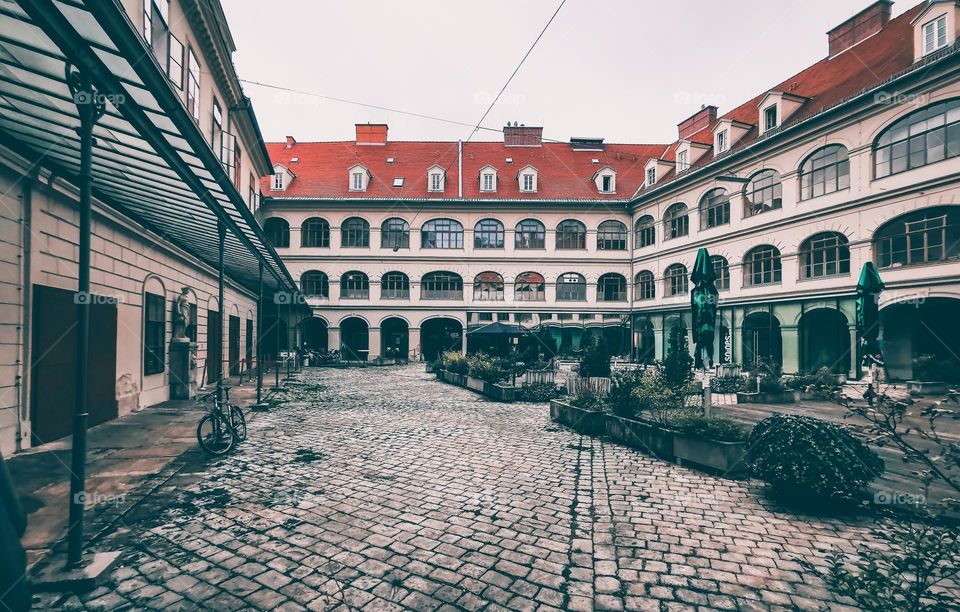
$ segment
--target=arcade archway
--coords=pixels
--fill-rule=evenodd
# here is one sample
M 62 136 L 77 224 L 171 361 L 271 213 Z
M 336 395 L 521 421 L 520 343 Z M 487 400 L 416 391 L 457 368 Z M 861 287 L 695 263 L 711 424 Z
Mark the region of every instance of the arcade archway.
M 753 368 L 761 361 L 777 367 L 782 367 L 782 342 L 780 324 L 778 320 L 768 312 L 753 312 L 744 319 L 742 327 L 743 354 L 742 365 L 746 368 Z
M 407 359 L 409 352 L 409 334 L 407 322 L 403 319 L 396 317 L 392 317 L 384 320 L 380 325 L 381 339 L 381 357 L 399 359 Z
M 849 373 L 851 360 L 850 332 L 846 317 L 838 310 L 830 308 L 818 308 L 804 313 L 799 322 L 801 371 L 808 373 L 815 373 L 823 367 L 836 374 Z
M 340 326 L 341 346 L 340 348 L 341 358 L 350 361 L 366 361 L 369 353 L 369 330 L 366 321 L 357 317 L 350 317 L 341 321 Z
M 424 321 L 421 325 L 421 341 L 423 358 L 428 361 L 434 361 L 445 351 L 462 351 L 463 343 L 463 325 L 455 319 L 447 318 L 435 318 Z
M 304 349 L 315 351 L 328 351 L 328 327 L 326 322 L 322 319 L 318 317 L 311 317 L 302 321 L 302 344 Z
M 960 344 L 960 299 L 950 298 L 929 298 L 921 303 L 912 302 L 888 306 L 880 311 L 882 345 L 886 371 L 891 378 L 899 380 L 921 379 L 943 381 L 955 383 L 960 382 L 960 360 L 957 355 Z

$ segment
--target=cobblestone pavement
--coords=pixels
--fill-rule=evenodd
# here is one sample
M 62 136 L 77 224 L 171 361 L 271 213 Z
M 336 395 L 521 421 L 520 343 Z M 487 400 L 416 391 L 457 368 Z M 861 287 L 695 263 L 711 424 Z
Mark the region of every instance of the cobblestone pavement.
M 427 610 L 564 609 L 655 610 L 818 609 L 832 596 L 794 560 L 823 558 L 825 546 L 850 547 L 865 535 L 856 522 L 801 517 L 777 510 L 755 484 L 720 479 L 668 464 L 631 450 L 581 436 L 551 423 L 546 404 L 499 404 L 434 380 L 419 367 L 308 370 L 271 412 L 253 415 L 248 440 L 233 455 L 208 462 L 196 456 L 97 548 L 124 550 L 122 562 L 106 585 L 80 599 L 55 597 L 38 601 L 42 607 L 182 609 L 298 609 Z

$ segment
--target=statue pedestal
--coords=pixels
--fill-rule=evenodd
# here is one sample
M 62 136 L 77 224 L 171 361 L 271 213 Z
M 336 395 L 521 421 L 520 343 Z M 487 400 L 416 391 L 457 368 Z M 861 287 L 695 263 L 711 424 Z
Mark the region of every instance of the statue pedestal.
M 170 367 L 169 390 L 171 400 L 185 400 L 192 399 L 196 394 L 196 357 L 197 345 L 186 338 L 173 338 L 170 343 Z

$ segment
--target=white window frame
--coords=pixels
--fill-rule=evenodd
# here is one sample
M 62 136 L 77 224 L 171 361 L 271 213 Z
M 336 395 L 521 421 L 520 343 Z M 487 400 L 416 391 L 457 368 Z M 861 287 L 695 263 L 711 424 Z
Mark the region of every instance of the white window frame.
M 615 193 L 615 179 L 614 175 L 610 174 L 601 175 L 600 191 L 603 193 Z
M 647 186 L 653 186 L 656 182 L 656 167 L 651 167 L 647 169 L 646 176 Z
M 771 104 L 763 109 L 763 123 L 765 132 L 777 128 L 779 124 L 779 111 L 776 104 Z M 768 120 L 772 110 L 773 121 L 772 126 Z
M 439 192 L 444 190 L 444 185 L 443 174 L 439 172 L 434 172 L 429 175 L 430 180 L 429 183 L 429 191 L 435 192 Z
M 926 55 L 947 46 L 947 15 L 940 15 L 940 16 L 926 23 L 922 26 L 923 46 L 923 54 Z
M 496 191 L 496 185 L 495 174 L 491 172 L 481 174 L 481 191 L 488 192 L 492 192 Z
M 284 180 L 284 171 L 279 171 L 273 175 L 273 180 L 271 184 L 273 190 L 283 190 L 285 181 Z
M 363 178 L 363 172 L 352 172 L 351 175 L 351 191 L 364 191 Z
M 723 130 L 717 133 L 717 152 L 722 153 L 726 151 L 728 146 L 727 138 L 728 134 L 727 130 Z
M 536 180 L 535 174 L 531 172 L 521 174 L 521 192 L 536 192 Z
M 688 160 L 689 158 L 687 150 L 683 150 L 678 152 L 677 161 L 677 172 L 683 172 L 689 168 L 689 164 Z

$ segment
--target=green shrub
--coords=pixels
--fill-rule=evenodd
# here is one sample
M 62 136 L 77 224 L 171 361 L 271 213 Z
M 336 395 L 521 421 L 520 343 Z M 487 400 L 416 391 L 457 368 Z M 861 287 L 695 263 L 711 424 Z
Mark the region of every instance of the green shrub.
M 605 396 L 592 393 L 593 392 L 586 392 L 572 398 L 569 402 L 572 405 L 582 409 L 597 411 L 605 411 L 609 409 L 609 405 L 606 400 Z
M 811 501 L 816 505 L 832 501 L 849 500 L 859 497 L 869 482 L 883 473 L 884 464 L 881 458 L 845 427 L 826 421 L 806 416 L 776 414 L 760 422 L 754 429 L 750 437 L 749 467 L 754 476 L 770 484 L 776 492 Z
M 745 441 L 749 436 L 749 431 L 744 425 L 731 419 L 722 417 L 708 417 L 699 415 L 679 418 L 671 423 L 672 427 L 685 434 L 715 441 L 734 442 Z
M 742 377 L 736 376 L 730 376 L 728 377 L 716 377 L 711 379 L 711 390 L 715 393 L 722 393 L 726 394 L 731 393 L 736 393 L 744 390 L 744 381 Z
M 785 380 L 785 384 L 788 388 L 808 392 L 826 392 L 834 390 L 841 386 L 839 378 L 826 367 L 821 367 L 816 373 L 804 375 L 799 375 L 791 377 Z
M 467 358 L 469 376 L 491 383 L 497 383 L 506 378 L 509 372 L 506 366 L 510 365 L 505 360 L 490 356 L 484 353 L 475 353 Z
M 667 354 L 663 362 L 663 382 L 672 390 L 677 393 L 681 393 L 693 377 L 693 369 L 694 361 L 689 352 L 686 333 L 686 329 L 680 325 L 674 325 L 671 329 Z
M 440 364 L 443 369 L 453 373 L 464 375 L 468 373 L 469 368 L 467 360 L 462 354 L 456 351 L 449 351 L 442 354 L 440 360 Z
M 607 399 L 613 413 L 619 416 L 632 419 L 640 408 L 640 402 L 634 392 L 640 384 L 645 375 L 644 371 L 640 369 L 617 372 L 612 375 L 611 389 Z
M 548 402 L 551 400 L 556 399 L 562 395 L 556 385 L 551 383 L 537 383 L 533 384 L 523 384 L 518 391 L 518 397 L 520 401 L 527 402 Z
M 611 372 L 610 367 L 610 352 L 606 340 L 601 334 L 600 336 L 595 336 L 585 350 L 580 360 L 578 372 L 581 377 L 610 377 Z

